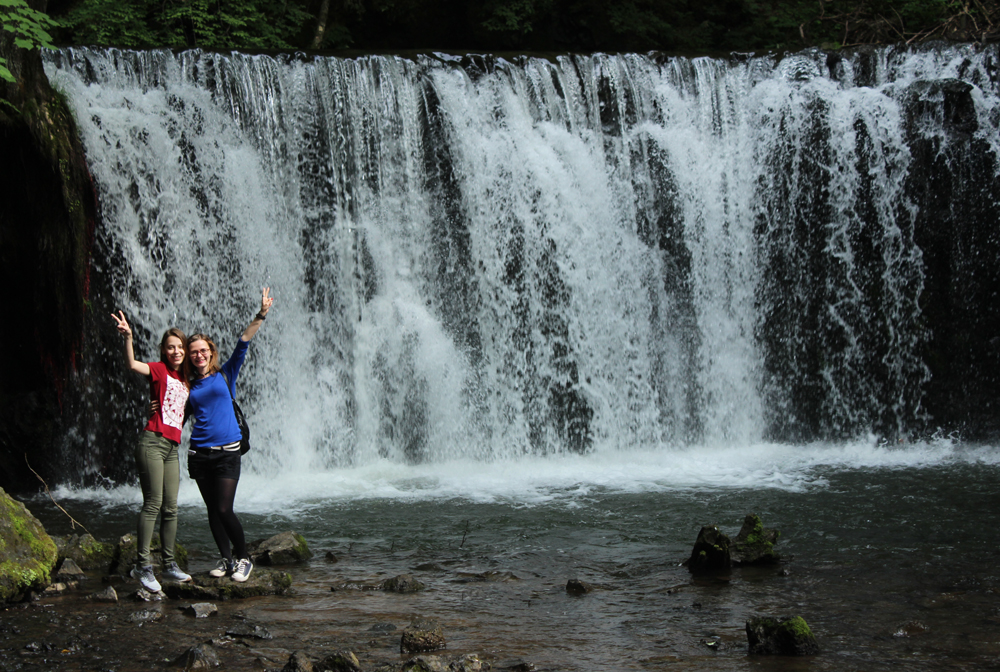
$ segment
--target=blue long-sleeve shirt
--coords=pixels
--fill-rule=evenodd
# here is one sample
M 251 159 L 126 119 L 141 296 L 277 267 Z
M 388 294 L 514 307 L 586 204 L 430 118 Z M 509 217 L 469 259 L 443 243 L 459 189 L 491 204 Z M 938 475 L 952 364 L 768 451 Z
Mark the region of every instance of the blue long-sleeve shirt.
M 233 409 L 232 399 L 234 395 L 235 384 L 249 347 L 249 342 L 238 339 L 237 345 L 230 357 L 221 368 L 225 374 L 225 378 L 218 372 L 192 382 L 188 401 L 194 421 L 190 442 L 192 447 L 220 446 L 240 441 L 242 437 Z

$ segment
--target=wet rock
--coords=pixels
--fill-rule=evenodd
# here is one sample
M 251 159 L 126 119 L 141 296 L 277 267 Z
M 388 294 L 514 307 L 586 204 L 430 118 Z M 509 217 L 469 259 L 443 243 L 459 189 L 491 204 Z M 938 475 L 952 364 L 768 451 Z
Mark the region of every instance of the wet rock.
M 441 627 L 434 622 L 418 619 L 405 629 L 401 637 L 400 648 L 400 653 L 418 653 L 432 651 L 446 648 L 446 641 Z
M 397 629 L 395 625 L 391 623 L 387 622 L 379 622 L 374 625 L 367 630 L 373 632 L 391 632 Z
M 571 595 L 581 595 L 592 592 L 593 588 L 591 585 L 578 579 L 570 579 L 566 585 L 566 592 Z
M 152 622 L 161 620 L 165 617 L 160 611 L 151 609 L 145 609 L 140 611 L 134 612 L 128 617 L 129 622 L 143 624 L 141 623 Z
M 448 672 L 448 668 L 443 660 L 435 656 L 420 656 L 405 661 L 400 668 L 400 672 Z
M 120 537 L 117 544 L 114 548 L 113 556 L 107 571 L 111 574 L 127 575 L 136 564 L 138 558 L 137 541 L 134 535 L 130 533 Z M 186 569 L 188 564 L 187 559 L 187 551 L 181 544 L 175 543 L 175 560 L 181 569 Z M 151 546 L 151 553 L 154 566 L 163 566 L 160 546 L 160 540 L 154 536 Z
M 282 672 L 314 672 L 314 666 L 312 661 L 304 652 L 294 652 L 290 657 L 286 665 L 282 668 Z
M 221 666 L 217 653 L 211 645 L 203 644 L 191 648 L 171 663 L 170 667 L 183 669 L 185 672 L 190 671 L 211 669 Z
M 918 80 L 909 85 L 903 97 L 908 124 L 912 129 L 924 122 L 925 117 L 932 120 L 941 119 L 946 130 L 968 134 L 973 133 L 979 128 L 972 84 L 956 79 L 941 79 L 933 81 Z
M 71 589 L 76 588 L 78 584 L 75 582 L 68 583 L 62 582 L 55 582 L 48 585 L 43 592 L 44 595 L 59 595 Z
M 262 565 L 276 565 L 293 564 L 307 560 L 313 556 L 304 537 L 296 532 L 287 531 L 264 540 L 259 540 L 250 544 L 247 549 L 255 563 Z
M 262 626 L 245 622 L 241 622 L 227 628 L 225 633 L 232 637 L 238 637 L 265 640 L 271 640 L 273 637 L 269 631 Z
M 491 570 L 486 572 L 476 573 L 459 573 L 457 582 L 496 582 L 519 581 L 520 579 L 510 571 L 504 570 Z
M 467 654 L 450 663 L 448 669 L 453 672 L 482 672 L 490 669 L 490 665 L 480 660 L 476 654 Z
M 425 589 L 425 585 L 409 574 L 404 574 L 385 580 L 378 584 L 378 589 L 384 591 L 402 593 L 412 593 Z
M 700 571 L 724 569 L 730 568 L 732 563 L 730 550 L 731 544 L 730 539 L 720 531 L 716 525 L 709 525 L 701 528 L 690 557 L 686 563 L 689 570 L 693 572 Z
M 77 564 L 72 558 L 65 558 L 59 566 L 54 578 L 58 581 L 65 582 L 78 582 L 86 579 L 87 577 L 83 570 Z
M 331 563 L 335 563 L 339 561 L 339 559 L 332 551 L 328 551 L 325 555 L 325 560 Z
M 0 557 L 0 604 L 22 601 L 32 593 L 43 591 L 51 582 L 50 576 L 57 559 L 56 545 L 40 523 L 22 503 L 12 498 L 0 487 Z
M 915 621 L 911 621 L 899 626 L 893 633 L 893 637 L 901 638 L 924 634 L 930 630 L 925 624 Z
M 93 536 L 88 533 L 83 535 L 72 535 L 54 538 L 57 547 L 58 557 L 71 560 L 80 568 L 84 570 L 98 570 L 106 572 L 110 569 L 115 553 L 115 545 L 96 540 Z
M 511 672 L 532 672 L 536 669 L 533 663 L 526 661 L 519 661 L 501 668 L 502 669 Z
M 118 603 L 118 596 L 113 586 L 108 586 L 105 590 L 89 595 L 88 599 L 98 602 L 114 603 Z
M 780 556 L 774 549 L 774 545 L 780 536 L 780 531 L 764 528 L 760 519 L 755 512 L 747 515 L 731 549 L 732 560 L 738 565 L 760 565 L 777 564 L 780 560 Z
M 242 583 L 235 582 L 229 577 L 216 578 L 205 575 L 193 577 L 192 581 L 183 583 L 167 583 L 163 585 L 163 591 L 169 598 L 197 601 L 226 600 L 269 595 L 284 595 L 290 590 L 292 579 L 289 573 L 276 570 L 271 570 L 255 567 L 248 580 Z
M 184 608 L 184 612 L 197 618 L 206 618 L 210 616 L 217 615 L 218 609 L 216 605 L 208 602 L 193 603 Z
M 143 588 L 139 588 L 133 595 L 133 599 L 137 601 L 147 602 L 156 601 L 162 601 L 162 593 L 152 593 Z
M 357 658 L 353 652 L 344 650 L 336 652 L 328 656 L 320 663 L 316 665 L 315 672 L 361 672 L 361 665 Z
M 746 629 L 749 646 L 749 653 L 761 655 L 812 655 L 818 653 L 819 649 L 814 636 L 805 620 L 797 616 L 793 618 L 757 616 L 746 621 Z
M 443 572 L 447 571 L 445 567 L 438 563 L 434 562 L 426 562 L 428 563 L 423 563 L 413 568 L 417 571 L 434 572 Z

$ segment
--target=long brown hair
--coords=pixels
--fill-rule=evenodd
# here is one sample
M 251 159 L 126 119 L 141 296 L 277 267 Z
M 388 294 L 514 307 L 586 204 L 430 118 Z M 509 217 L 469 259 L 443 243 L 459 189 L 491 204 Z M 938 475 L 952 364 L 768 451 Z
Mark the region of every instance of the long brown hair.
M 188 379 L 191 380 L 197 373 L 194 369 L 191 363 L 190 352 L 190 346 L 194 341 L 202 340 L 206 342 L 211 352 L 208 369 L 206 376 L 210 375 L 220 370 L 219 357 L 218 349 L 214 342 L 208 335 L 201 333 L 197 333 L 188 338 L 187 343 L 187 348 L 188 355 L 185 361 Z
M 179 377 L 184 384 L 189 387 L 189 381 L 187 361 L 188 361 L 187 352 L 187 339 L 183 331 L 176 327 L 171 327 L 163 334 L 160 344 L 160 361 L 169 367 L 169 363 L 167 360 L 166 349 L 168 338 L 172 336 L 178 338 L 185 351 L 185 358 L 178 372 Z

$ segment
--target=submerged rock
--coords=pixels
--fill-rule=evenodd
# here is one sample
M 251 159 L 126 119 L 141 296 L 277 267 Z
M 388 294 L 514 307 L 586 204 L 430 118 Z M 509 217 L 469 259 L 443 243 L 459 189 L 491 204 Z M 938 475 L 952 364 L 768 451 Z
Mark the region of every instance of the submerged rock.
M 20 601 L 33 592 L 41 592 L 49 585 L 51 573 L 57 560 L 57 548 L 41 524 L 22 503 L 12 498 L 0 487 L 0 604 Z
M 316 672 L 361 672 L 361 665 L 354 653 L 350 651 L 338 651 L 328 656 L 315 666 Z
M 220 666 L 220 662 L 217 653 L 211 645 L 207 644 L 202 644 L 193 647 L 188 650 L 170 664 L 170 667 L 180 668 L 186 671 L 204 670 L 216 668 Z
M 594 588 L 589 584 L 577 579 L 569 579 L 566 585 L 566 592 L 571 595 L 582 595 L 591 592 Z
M 190 604 L 184 608 L 185 613 L 192 615 L 196 618 L 204 618 L 215 615 L 219 612 L 217 606 L 211 603 L 205 602 Z
M 787 655 L 792 656 L 817 654 L 819 650 L 814 635 L 804 619 L 798 616 L 792 618 L 757 616 L 746 621 L 746 629 L 749 646 L 749 653 L 761 655 Z
M 314 672 L 315 668 L 311 659 L 304 653 L 300 651 L 295 651 L 290 657 L 286 665 L 282 668 L 281 672 Z
M 231 626 L 226 629 L 226 635 L 233 637 L 238 637 L 265 640 L 270 640 L 274 637 L 267 629 L 255 624 L 245 622 L 241 622 Z
M 425 589 L 425 585 L 409 574 L 404 574 L 385 580 L 378 584 L 378 589 L 384 591 L 402 593 L 411 593 L 420 591 Z
M 88 599 L 99 602 L 118 603 L 118 596 L 113 586 L 108 586 L 105 590 L 89 595 Z

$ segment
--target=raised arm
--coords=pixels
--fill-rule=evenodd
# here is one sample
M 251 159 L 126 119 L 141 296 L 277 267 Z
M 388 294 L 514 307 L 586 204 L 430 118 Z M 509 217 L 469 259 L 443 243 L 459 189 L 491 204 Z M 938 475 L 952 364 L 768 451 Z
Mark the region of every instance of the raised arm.
M 136 361 L 134 356 L 133 339 L 132 331 L 122 311 L 120 309 L 118 315 L 112 314 L 111 316 L 115 321 L 119 333 L 123 335 L 125 344 L 126 363 L 130 370 L 147 377 L 151 375 L 150 367 L 145 362 Z
M 260 310 L 242 334 L 241 340 L 249 342 L 257 332 L 266 317 L 268 311 L 273 303 L 274 299 L 269 296 L 270 288 L 265 286 L 262 291 L 261 307 Z

